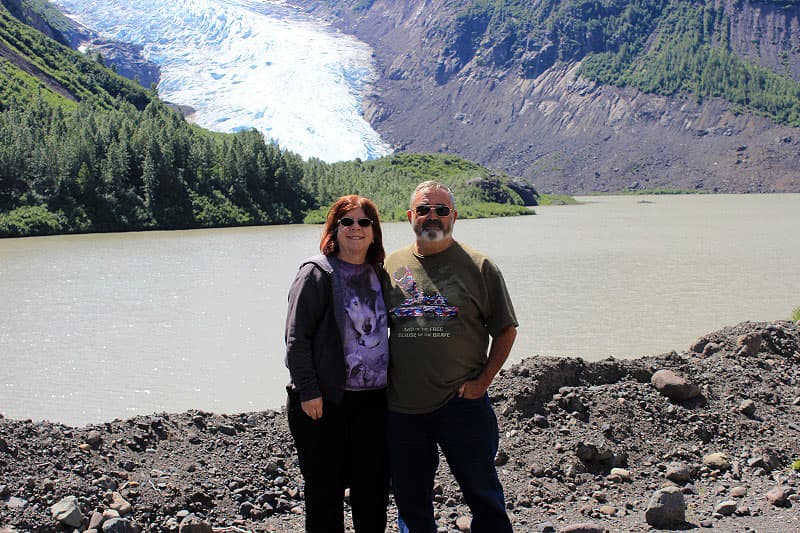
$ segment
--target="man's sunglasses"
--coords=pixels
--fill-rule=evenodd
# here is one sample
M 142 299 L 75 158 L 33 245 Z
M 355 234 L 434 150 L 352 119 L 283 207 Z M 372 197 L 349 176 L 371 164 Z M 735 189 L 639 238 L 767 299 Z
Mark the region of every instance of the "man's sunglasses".
M 339 220 L 339 224 L 346 227 L 352 226 L 356 222 L 360 227 L 365 228 L 370 226 L 374 223 L 371 219 L 367 218 L 360 218 L 356 220 L 350 217 L 344 217 Z
M 431 205 L 423 204 L 415 207 L 415 211 L 418 216 L 425 216 L 429 214 L 432 209 L 435 210 L 436 214 L 441 217 L 449 216 L 451 210 L 448 206 L 442 205 Z

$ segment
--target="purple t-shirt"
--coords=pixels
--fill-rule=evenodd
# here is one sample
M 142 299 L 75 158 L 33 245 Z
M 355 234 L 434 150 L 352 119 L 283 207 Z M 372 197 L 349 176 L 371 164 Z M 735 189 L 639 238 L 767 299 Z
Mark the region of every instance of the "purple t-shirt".
M 339 260 L 334 274 L 339 278 L 339 285 L 342 289 L 345 321 L 342 333 L 343 344 L 347 374 L 345 390 L 368 390 L 386 387 L 389 348 L 386 312 L 379 280 L 372 265 L 367 264 L 353 265 Z

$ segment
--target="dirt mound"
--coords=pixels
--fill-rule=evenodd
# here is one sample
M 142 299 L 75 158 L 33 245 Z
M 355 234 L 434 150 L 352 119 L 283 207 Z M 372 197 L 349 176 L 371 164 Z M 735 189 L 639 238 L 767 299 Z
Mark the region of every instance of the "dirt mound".
M 631 360 L 608 360 L 590 363 L 579 359 L 532 357 L 501 372 L 490 391 L 501 426 L 501 448 L 497 459 L 515 531 L 646 531 L 652 527 L 714 527 L 716 531 L 772 531 L 800 529 L 800 475 L 789 467 L 800 455 L 800 330 L 791 322 L 746 323 L 705 335 L 685 351 Z M 162 414 L 77 428 L 51 423 L 0 419 L 0 531 L 71 531 L 95 526 L 98 531 L 179 531 L 236 531 L 303 531 L 302 480 L 284 414 L 269 411 L 231 416 L 193 411 L 177 414 Z M 469 512 L 444 465 L 437 480 L 436 505 L 440 526 L 452 531 L 467 528 Z M 694 393 L 681 400 L 671 395 L 681 387 Z

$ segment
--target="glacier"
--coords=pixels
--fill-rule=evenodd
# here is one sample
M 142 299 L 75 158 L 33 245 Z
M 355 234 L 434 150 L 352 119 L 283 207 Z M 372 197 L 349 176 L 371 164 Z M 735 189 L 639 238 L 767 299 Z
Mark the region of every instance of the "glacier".
M 195 111 L 189 118 L 199 125 L 215 131 L 230 132 L 254 128 L 281 146 L 307 158 L 314 157 L 328 162 L 382 157 L 392 151 L 362 116 L 361 102 L 375 75 L 370 47 L 351 37 L 283 2 L 266 0 L 69 0 L 54 0 L 54 4 L 69 17 L 106 38 L 141 45 L 146 58 L 158 64 L 161 69 L 161 80 L 157 88 L 160 98 L 173 103 L 191 107 Z

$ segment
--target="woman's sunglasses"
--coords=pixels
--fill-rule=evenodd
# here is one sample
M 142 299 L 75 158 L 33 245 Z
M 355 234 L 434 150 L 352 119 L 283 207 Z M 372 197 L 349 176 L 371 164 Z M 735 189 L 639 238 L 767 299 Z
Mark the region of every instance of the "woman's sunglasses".
M 370 226 L 374 223 L 371 219 L 367 218 L 360 218 L 356 220 L 350 217 L 344 217 L 339 220 L 339 224 L 346 227 L 352 226 L 356 222 L 360 227 L 365 228 Z
M 436 214 L 441 217 L 449 216 L 451 210 L 448 206 L 442 205 L 437 205 L 433 206 L 431 205 L 423 204 L 415 207 L 415 211 L 418 216 L 425 216 L 429 214 L 432 209 L 435 210 Z

